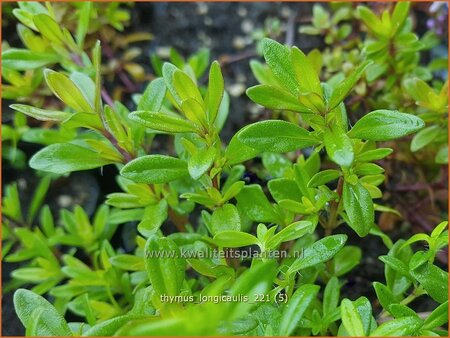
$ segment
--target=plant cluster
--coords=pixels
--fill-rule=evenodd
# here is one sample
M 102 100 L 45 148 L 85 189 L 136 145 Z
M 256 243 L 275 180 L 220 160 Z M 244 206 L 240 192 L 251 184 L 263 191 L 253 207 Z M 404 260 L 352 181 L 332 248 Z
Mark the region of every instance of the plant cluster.
M 169 63 L 153 56 L 151 60 L 156 76 L 141 93 L 133 93 L 133 106 L 111 100 L 103 84 L 102 45 L 99 40 L 89 51 L 83 51 L 68 29 L 60 27 L 49 14 L 24 15 L 30 29 L 37 30 L 56 47 L 55 56 L 67 55 L 66 62 L 31 52 L 5 50 L 8 69 L 31 64 L 40 68 L 48 89 L 59 105 L 13 103 L 16 131 L 28 127 L 25 116 L 51 125 L 42 148 L 31 157 L 29 164 L 42 178 L 25 213 L 16 184 L 7 185 L 3 200 L 3 261 L 22 264 L 12 272 L 7 290 L 15 290 L 14 307 L 29 336 L 190 335 L 289 335 L 392 336 L 407 335 L 446 336 L 448 316 L 448 274 L 436 260 L 437 253 L 448 245 L 448 222 L 443 221 L 430 232 L 394 241 L 377 226 L 377 212 L 396 212 L 382 201 L 385 175 L 380 161 L 393 155 L 388 142 L 415 134 L 411 147 L 417 150 L 433 142 L 448 142 L 442 137 L 431 138 L 433 127 L 446 128 L 440 119 L 446 117 L 446 84 L 438 92 L 421 80 L 397 73 L 392 86 L 405 86 L 421 108 L 420 113 L 375 106 L 357 119 L 346 98 L 377 69 L 384 69 L 378 76 L 405 62 L 400 57 L 394 65 L 383 66 L 393 60 L 368 52 L 377 43 L 380 53 L 388 53 L 397 33 L 403 31 L 398 43 L 412 47 L 402 57 L 417 53 L 407 20 L 409 4 L 399 2 L 392 15 L 385 11 L 380 21 L 367 7 L 358 8 L 358 14 L 381 42 L 365 41 L 365 53 L 358 52 L 354 68 L 321 81 L 321 54 L 285 46 L 267 37 L 259 43 L 266 63 L 250 62 L 259 84 L 246 90 L 250 100 L 268 109 L 282 113 L 283 119 L 268 119 L 243 126 L 226 144 L 219 133 L 227 121 L 230 105 L 220 64 L 216 60 L 209 65 L 209 51 L 203 50 L 185 60 L 172 48 Z M 91 218 L 79 205 L 56 216 L 44 203 L 51 181 L 73 172 L 99 168 L 109 165 L 117 167 L 120 191 L 109 194 Z M 363 295 L 353 300 L 344 294 L 349 275 L 355 272 L 364 254 L 361 247 L 347 243 L 349 237 L 377 236 L 384 244 L 386 254 L 379 257 L 384 266 L 384 280 L 372 283 L 380 307 Z M 306 30 L 314 34 L 326 29 L 328 43 L 348 37 L 350 28 L 331 27 L 325 10 L 315 6 L 313 26 Z M 120 225 L 133 222 L 132 249 L 113 244 Z M 260 158 L 265 182 L 249 182 L 244 176 Z M 417 311 L 414 301 L 419 298 L 433 304 L 428 314 Z M 353 13 L 346 9 L 345 14 L 334 14 L 331 25 L 337 25 Z M 160 138 L 170 145 L 158 154 L 153 141 Z M 72 63 L 73 55 L 82 55 L 83 68 Z M 37 4 L 23 4 L 22 8 L 49 9 Z M 249 250 L 258 253 L 248 257 Z
M 447 133 L 448 117 L 448 83 L 446 79 L 447 57 L 432 58 L 430 62 L 424 65 L 425 54 L 441 42 L 441 38 L 434 30 L 430 30 L 420 37 L 413 31 L 413 19 L 409 16 L 410 2 L 399 2 L 390 9 L 381 9 L 378 14 L 368 7 L 359 5 L 355 11 L 351 3 L 331 4 L 331 13 L 318 4 L 314 6 L 312 24 L 299 27 L 302 34 L 322 35 L 328 47 L 321 52 L 314 50 L 311 56 L 320 67 L 325 66 L 323 77 L 332 82 L 339 81 L 364 59 L 374 61 L 367 70 L 366 75 L 355 87 L 356 94 L 349 104 L 354 109 L 363 104 L 365 109 L 392 108 L 402 107 L 402 111 L 421 116 L 427 124 L 427 128 L 412 139 L 409 149 L 413 152 L 423 149 L 434 155 L 436 164 L 448 164 L 448 137 Z

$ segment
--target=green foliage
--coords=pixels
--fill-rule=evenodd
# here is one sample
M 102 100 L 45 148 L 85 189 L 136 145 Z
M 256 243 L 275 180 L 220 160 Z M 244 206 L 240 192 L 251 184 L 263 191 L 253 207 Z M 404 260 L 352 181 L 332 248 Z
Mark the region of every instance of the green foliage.
M 376 212 L 393 212 L 382 189 L 387 158 L 402 151 L 392 140 L 405 140 L 414 133 L 411 146 L 413 152 L 437 143 L 436 162 L 445 163 L 444 145 L 447 140 L 443 133 L 447 107 L 446 84 L 438 91 L 410 75 L 410 61 L 423 47 L 411 29 L 408 17 L 409 3 L 399 3 L 379 17 L 367 7 L 358 7 L 357 14 L 369 31 L 364 53 L 358 53 L 348 72 L 321 75 L 326 56 L 315 50 L 308 54 L 265 37 L 259 45 L 267 65 L 252 61 L 251 66 L 260 84 L 247 89 L 249 99 L 275 112 L 273 118 L 243 126 L 226 145 L 220 134 L 229 112 L 229 100 L 220 63 L 213 61 L 209 68 L 209 51 L 202 50 L 186 59 L 172 48 L 168 63 L 153 54 L 151 61 L 156 77 L 133 97 L 132 109 L 110 98 L 102 84 L 101 44 L 86 45 L 93 28 L 92 18 L 101 5 L 79 4 L 75 31 L 70 31 L 57 21 L 50 5 L 22 2 L 13 14 L 23 23 L 22 36 L 27 36 L 26 50 L 8 49 L 4 53 L 6 77 L 13 78 L 16 71 L 38 72 L 60 106 L 16 103 L 10 106 L 15 112 L 15 124 L 2 127 L 3 139 L 8 145 L 5 158 L 21 157 L 17 144 L 23 138 L 44 146 L 29 159 L 29 166 L 42 176 L 28 207 L 23 205 L 17 183 L 6 186 L 3 201 L 3 261 L 19 263 L 5 289 L 15 291 L 15 309 L 28 335 L 86 336 L 129 335 L 256 335 L 279 336 L 338 335 L 345 336 L 444 335 L 448 314 L 448 273 L 436 262 L 437 253 L 448 245 L 447 221 L 440 224 L 429 235 L 422 233 L 394 242 L 377 227 L 381 222 Z M 52 179 L 78 171 L 102 168 L 108 165 L 116 166 L 119 191 L 110 193 L 92 216 L 79 205 L 54 216 L 44 200 Z M 362 296 L 354 300 L 343 296 L 350 272 L 361 263 L 365 248 L 347 244 L 372 234 L 383 238 L 386 254 L 379 257 L 384 266 L 384 280 L 373 282 L 376 300 Z M 418 115 L 407 106 L 367 102 L 367 106 L 352 103 L 355 94 L 361 96 L 361 88 L 390 74 L 390 67 L 399 73 L 389 88 L 403 87 L 422 109 Z M 312 24 L 301 29 L 306 34 L 325 34 L 328 44 L 350 37 L 349 21 L 354 15 L 347 5 L 337 5 L 335 14 L 328 13 L 323 6 L 314 5 Z M 419 297 L 430 299 L 438 305 L 429 314 L 416 313 L 413 301 Z M 28 127 L 24 116 L 51 124 L 53 129 Z M 107 22 L 119 29 L 123 20 L 111 14 Z M 401 54 L 390 65 L 389 60 L 391 46 Z M 69 313 L 80 317 L 80 322 L 66 323 Z M 115 242 L 123 236 L 131 243 L 125 248 Z M 247 182 L 245 171 L 258 177 L 254 182 Z M 427 249 L 414 250 L 417 242 L 426 243 Z M 156 148 L 153 139 L 164 142 L 164 147 Z M 18 99 L 6 88 L 7 97 Z

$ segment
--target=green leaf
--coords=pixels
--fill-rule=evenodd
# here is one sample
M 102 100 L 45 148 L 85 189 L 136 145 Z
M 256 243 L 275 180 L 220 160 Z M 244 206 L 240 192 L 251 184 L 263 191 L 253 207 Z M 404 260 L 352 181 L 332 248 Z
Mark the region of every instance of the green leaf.
M 353 73 L 342 82 L 334 88 L 330 98 L 328 102 L 328 111 L 332 110 L 340 104 L 350 92 L 356 84 L 364 72 L 367 68 L 372 62 L 370 61 L 365 61 L 354 70 Z
M 41 52 L 32 51 L 25 49 L 20 49 L 12 48 L 2 52 L 2 66 L 9 69 L 18 70 L 26 70 L 39 68 L 51 64 L 56 63 L 60 61 L 60 57 L 58 54 Z
M 12 107 L 11 108 L 27 115 L 41 121 L 63 121 L 73 114 L 67 112 L 46 110 L 22 104 L 13 104 L 9 106 Z
M 390 290 L 384 285 L 383 284 L 378 282 L 374 282 L 373 285 L 374 288 L 378 299 L 383 308 L 387 311 L 389 311 L 389 306 L 392 304 L 397 303 L 397 302 L 394 296 Z
M 438 150 L 438 151 L 435 158 L 436 163 L 441 164 L 447 164 L 448 162 L 448 147 L 445 145 Z
M 291 94 L 297 95 L 298 91 L 298 85 L 293 68 L 291 56 L 291 52 L 288 47 L 286 47 L 273 40 L 266 38 L 264 38 L 261 42 L 264 57 L 269 67 L 281 85 L 287 89 L 291 92 Z
M 414 269 L 410 266 L 411 271 L 411 275 L 418 281 L 427 292 L 429 296 L 439 303 L 445 303 L 448 299 L 448 273 L 435 265 L 426 262 L 426 263 L 420 265 Z
M 27 328 L 32 325 L 33 319 L 32 313 L 36 309 L 41 309 L 41 315 L 34 329 L 37 335 L 42 336 L 72 336 L 72 333 L 63 316 L 44 298 L 28 290 L 22 289 L 18 289 L 14 295 L 14 305 L 17 315 L 24 326 Z
M 195 153 L 189 158 L 188 163 L 188 169 L 191 177 L 195 180 L 199 179 L 202 175 L 206 173 L 213 163 L 216 157 L 216 149 L 213 145 L 206 150 L 202 149 L 197 149 Z
M 360 162 L 369 162 L 382 159 L 391 154 L 394 151 L 390 148 L 377 148 L 379 149 L 375 149 L 367 151 L 366 151 L 357 155 L 356 154 L 355 160 L 359 161 Z
M 57 143 L 46 147 L 34 154 L 29 163 L 30 167 L 37 170 L 45 171 L 57 174 L 65 174 L 71 172 L 91 169 L 114 163 L 113 161 L 100 157 L 99 153 L 81 146 L 69 143 Z
M 344 181 L 343 190 L 343 196 L 342 194 L 344 208 L 347 214 L 349 221 L 349 226 L 361 237 L 366 236 L 369 232 L 374 223 L 374 209 L 372 200 L 369 192 L 359 182 L 354 186 Z
M 244 144 L 239 140 L 239 136 L 242 131 L 245 130 L 245 126 L 244 128 L 240 130 L 233 136 L 228 145 L 225 151 L 224 157 L 225 155 L 228 165 L 233 165 L 238 164 L 255 157 L 261 152 L 257 150 Z
M 167 62 L 166 61 L 163 65 L 162 70 L 164 80 L 167 87 L 167 88 L 178 106 L 180 106 L 182 101 L 176 90 L 174 86 L 173 76 L 175 72 L 179 69 L 178 68 L 172 64 Z
M 448 300 L 440 305 L 435 309 L 432 312 L 425 320 L 422 329 L 434 329 L 439 327 L 442 326 L 448 322 Z
M 402 1 L 397 3 L 392 14 L 391 21 L 393 24 L 391 35 L 395 35 L 403 25 L 405 22 L 409 13 L 410 3 L 405 1 L 405 2 Z
M 140 157 L 126 164 L 121 171 L 121 175 L 136 182 L 141 183 L 155 184 L 156 183 L 165 183 L 182 178 L 188 175 L 187 164 L 183 160 L 168 156 L 162 155 L 149 155 Z
M 196 100 L 192 98 L 189 98 L 181 102 L 181 109 L 188 120 L 189 120 L 200 125 L 204 125 L 205 123 L 204 122 L 206 117 L 204 109 L 202 105 Z
M 338 307 L 340 294 L 340 286 L 338 278 L 333 276 L 328 282 L 324 290 L 323 301 L 322 305 L 324 318 L 328 315 L 333 313 L 336 309 Z
M 216 209 L 213 213 L 211 219 L 212 230 L 213 234 L 217 234 L 223 231 L 241 231 L 241 226 L 240 217 L 237 208 L 232 204 L 228 203 Z
M 62 101 L 70 107 L 79 112 L 90 113 L 94 113 L 93 107 L 91 106 L 75 83 L 66 76 L 60 73 L 47 69 L 44 72 L 44 73 L 47 84 L 54 94 Z
M 258 239 L 254 236 L 250 234 L 244 232 L 236 231 L 228 230 L 230 231 L 222 231 L 216 234 L 213 239 L 215 243 L 219 246 L 224 247 L 228 247 L 233 248 L 246 246 L 258 244 Z
M 153 236 L 148 239 L 145 248 L 145 264 L 150 281 L 154 291 L 157 296 L 163 295 L 174 296 L 178 295 L 181 289 L 185 274 L 185 262 L 180 256 L 181 254 L 178 247 L 171 239 L 165 238 L 160 238 Z
M 283 177 L 288 170 L 292 167 L 292 161 L 283 154 L 276 153 L 264 152 L 261 157 L 263 166 L 268 172 L 271 176 L 276 177 Z
M 230 295 L 234 296 L 239 295 L 244 295 L 248 296 L 249 300 L 248 302 L 228 302 L 228 308 L 223 312 L 223 316 L 222 318 L 230 322 L 234 319 L 241 318 L 250 313 L 250 308 L 256 303 L 255 300 L 256 295 L 266 294 L 271 289 L 273 281 L 277 272 L 277 265 L 275 260 L 269 260 L 265 262 L 258 262 L 258 264 L 252 264 L 251 268 L 248 269 L 242 273 L 236 281 L 230 291 Z
M 85 39 L 85 37 L 88 32 L 91 14 L 92 10 L 92 6 L 93 6 L 91 2 L 85 2 L 81 7 L 78 12 L 78 23 L 76 33 L 76 37 L 77 45 L 81 48 L 83 47 Z
M 347 239 L 347 236 L 343 234 L 339 234 L 337 235 L 332 235 L 321 239 L 315 242 L 304 249 L 302 257 L 295 260 L 289 268 L 290 273 L 313 266 L 320 263 L 327 261 L 333 257 L 344 245 Z
M 126 324 L 135 319 L 139 319 L 141 317 L 134 314 L 128 314 L 119 316 L 106 320 L 95 325 L 88 329 L 83 335 L 86 336 L 112 336 L 121 328 Z
M 343 299 L 341 303 L 341 316 L 342 322 L 347 332 L 350 336 L 354 336 L 359 337 L 365 336 L 363 325 L 361 318 L 352 301 L 348 299 Z
M 215 122 L 224 93 L 224 80 L 221 71 L 219 63 L 216 61 L 214 61 L 211 66 L 209 74 L 208 96 L 208 119 L 211 124 Z
M 304 113 L 312 113 L 312 110 L 299 102 L 299 100 L 293 95 L 286 91 L 282 89 L 271 85 L 264 85 L 258 85 L 247 89 L 246 93 L 249 98 L 254 102 L 263 106 L 270 109 L 277 110 L 284 110 L 297 112 Z
M 299 221 L 291 224 L 287 226 L 277 233 L 266 242 L 266 247 L 270 249 L 272 248 L 276 248 L 280 243 L 292 240 L 299 238 L 308 233 L 312 231 L 312 223 L 309 221 Z
M 377 35 L 383 37 L 383 36 L 387 36 L 390 32 L 384 32 L 383 27 L 381 23 L 381 21 L 370 9 L 364 6 L 358 6 L 357 8 L 357 12 L 362 21 L 367 25 L 369 29 L 375 33 Z
M 145 237 L 149 237 L 153 235 L 158 231 L 160 227 L 167 218 L 168 216 L 168 206 L 166 200 L 162 200 L 157 203 L 146 207 L 144 213 L 143 217 L 137 228 L 140 233 Z
M 60 26 L 53 18 L 46 14 L 38 14 L 33 17 L 33 21 L 36 27 L 41 34 L 46 38 L 54 43 L 58 44 L 62 44 L 65 40 L 65 38 Z
M 279 331 L 279 336 L 287 336 L 291 335 L 294 331 L 297 325 L 312 302 L 316 297 L 321 287 L 311 284 L 306 284 L 301 286 L 296 290 L 282 310 L 282 313 Z
M 422 148 L 433 142 L 439 135 L 439 130 L 440 132 L 441 127 L 437 125 L 432 125 L 434 126 L 427 127 L 419 131 L 413 138 L 411 144 L 411 151 L 413 152 L 417 151 Z
M 242 143 L 261 152 L 287 152 L 312 146 L 318 143 L 318 140 L 313 137 L 308 131 L 292 123 L 279 120 L 268 120 L 266 121 L 257 122 L 243 128 L 239 133 L 238 138 Z
M 166 95 L 166 91 L 167 89 L 163 79 L 161 77 L 150 82 L 143 94 L 138 104 L 137 109 L 139 111 L 152 111 L 156 112 L 160 111 L 163 102 Z
M 360 248 L 355 246 L 345 246 L 336 254 L 333 260 L 334 264 L 334 275 L 339 277 L 347 273 L 360 263 L 361 259 L 362 253 Z
M 27 224 L 32 224 L 33 221 L 36 215 L 41 208 L 46 196 L 51 183 L 51 178 L 48 176 L 44 176 L 39 183 L 35 188 L 28 211 L 27 218 Z
M 325 130 L 324 137 L 324 142 L 327 153 L 333 161 L 337 164 L 342 167 L 350 167 L 353 162 L 354 158 L 353 146 L 351 140 L 347 135 L 344 130 L 337 125 L 333 125 Z
M 111 257 L 109 260 L 112 265 L 126 271 L 141 271 L 145 269 L 144 258 L 140 257 L 134 255 L 124 254 L 123 255 L 119 255 Z
M 409 336 L 418 332 L 419 329 L 422 325 L 422 320 L 416 316 L 407 316 L 409 317 L 404 317 L 388 321 L 382 324 L 375 330 L 369 335 L 375 337 L 388 336 Z
M 372 309 L 370 301 L 365 297 L 360 297 L 356 300 L 352 302 L 358 312 L 360 316 L 363 325 L 364 331 L 366 336 L 370 334 L 377 326 L 377 324 L 373 316 L 372 315 Z
M 308 93 L 312 92 L 318 94 L 322 99 L 323 95 L 320 79 L 318 75 L 310 62 L 308 58 L 301 50 L 296 47 L 293 47 L 291 52 L 292 56 L 292 61 L 297 80 L 299 84 L 300 92 L 304 93 Z
M 196 85 L 192 79 L 184 72 L 179 70 L 175 70 L 173 74 L 173 85 L 177 93 L 181 100 L 181 102 L 190 98 L 191 98 L 202 104 L 203 104 L 203 99 Z
M 327 169 L 317 173 L 309 180 L 308 185 L 307 183 L 308 188 L 312 188 L 327 184 L 331 181 L 335 180 L 341 176 L 341 172 L 337 170 L 331 169 Z
M 244 186 L 239 194 L 236 196 L 238 209 L 242 211 L 249 218 L 254 221 L 261 222 L 277 222 L 277 216 L 271 203 L 270 203 L 262 190 L 261 186 L 254 184 L 252 185 Z
M 291 200 L 296 201 L 301 199 L 302 195 L 295 181 L 295 180 L 283 178 L 273 179 L 268 182 L 268 188 L 274 200 L 278 203 L 282 200 Z
M 417 316 L 416 312 L 407 306 L 402 304 L 393 304 L 391 305 L 390 305 L 388 310 L 392 315 L 395 319 L 396 318 L 411 316 Z
M 145 127 L 164 132 L 171 133 L 184 133 L 195 132 L 198 130 L 196 125 L 189 121 L 185 119 L 168 114 L 160 112 L 140 111 L 134 111 L 129 116 L 130 119 L 139 123 L 145 126 Z
M 362 117 L 353 127 L 348 134 L 351 138 L 356 138 L 374 141 L 385 141 L 402 137 L 410 134 L 422 129 L 425 125 L 422 119 L 411 114 L 401 113 L 397 111 L 385 110 L 376 110 Z

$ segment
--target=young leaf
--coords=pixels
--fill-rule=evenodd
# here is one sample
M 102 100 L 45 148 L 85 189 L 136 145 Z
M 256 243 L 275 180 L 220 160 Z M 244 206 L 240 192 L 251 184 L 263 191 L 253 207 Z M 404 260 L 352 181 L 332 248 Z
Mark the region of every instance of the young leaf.
M 385 141 L 402 137 L 410 134 L 422 129 L 425 125 L 424 121 L 420 118 L 411 114 L 401 113 L 397 111 L 385 110 L 376 110 L 362 117 L 353 127 L 348 134 L 351 138 L 356 138 L 374 141 Z
M 121 171 L 121 175 L 136 182 L 141 183 L 155 184 L 156 183 L 165 183 L 182 178 L 188 175 L 187 164 L 183 160 L 168 156 L 162 155 L 146 155 L 138 158 L 126 164 Z
M 401 1 L 403 2 L 398 2 L 395 6 L 394 11 L 393 11 L 391 20 L 393 24 L 392 35 L 395 35 L 401 28 L 405 22 L 409 12 L 410 4 L 410 3 L 405 1 L 405 2 Z
M 359 161 L 360 162 L 369 162 L 379 160 L 384 158 L 392 153 L 394 151 L 390 148 L 379 148 L 372 150 L 366 151 L 357 155 L 356 154 L 355 160 Z
M 167 89 L 163 80 L 165 79 L 159 78 L 150 82 L 143 94 L 138 104 L 137 109 L 139 111 L 152 111 L 156 112 L 160 111 L 163 102 L 166 94 Z
M 312 302 L 315 298 L 320 289 L 319 285 L 306 284 L 301 286 L 297 289 L 284 307 L 281 318 L 279 333 L 280 336 L 287 336 L 291 335 L 294 331 L 297 325 Z
M 264 85 L 258 85 L 247 89 L 246 93 L 249 98 L 254 102 L 263 106 L 270 109 L 279 110 L 284 110 L 297 112 L 304 113 L 312 113 L 312 110 L 299 102 L 299 100 L 293 95 L 286 91 L 282 89 L 271 85 Z
M 145 269 L 144 259 L 142 257 L 138 257 L 134 255 L 124 254 L 120 255 L 118 255 L 110 258 L 109 260 L 112 265 L 121 269 L 128 271 L 141 271 Z
M 353 162 L 354 156 L 353 146 L 351 141 L 347 135 L 344 130 L 337 125 L 333 125 L 325 130 L 324 137 L 324 143 L 328 154 L 333 161 L 337 164 L 342 167 L 350 167 Z
M 359 182 L 354 186 L 344 181 L 343 190 L 343 205 L 349 219 L 349 226 L 361 237 L 366 236 L 369 232 L 374 223 L 374 209 L 371 197 L 368 191 Z
M 318 94 L 320 98 L 323 96 L 322 89 L 319 77 L 316 72 L 309 60 L 306 56 L 301 50 L 296 47 L 293 47 L 291 52 L 292 56 L 292 60 L 293 66 L 299 86 L 301 92 L 307 93 L 312 92 Z
M 191 176 L 194 180 L 198 179 L 210 168 L 214 161 L 216 156 L 216 149 L 213 145 L 206 150 L 201 149 L 197 149 L 197 151 L 189 158 L 188 163 L 188 169 Z
M 338 306 L 340 293 L 340 287 L 338 278 L 337 278 L 333 276 L 328 282 L 326 286 L 324 291 L 323 302 L 323 311 L 322 311 L 325 318 L 329 314 L 333 313 Z
M 26 105 L 22 104 L 13 104 L 9 106 L 15 110 L 16 110 L 36 119 L 42 121 L 63 121 L 72 115 L 71 113 L 59 111 L 54 111 L 46 110 Z
M 446 301 L 433 310 L 430 315 L 426 318 L 424 323 L 422 329 L 434 329 L 439 327 L 443 325 L 448 322 L 448 301 Z
M 145 126 L 145 127 L 164 132 L 171 133 L 184 133 L 195 132 L 198 130 L 196 125 L 189 121 L 185 119 L 164 113 L 160 112 L 140 111 L 136 111 L 128 115 L 130 119 L 139 123 Z
M 54 94 L 62 101 L 70 107 L 79 112 L 90 113 L 94 113 L 93 107 L 91 106 L 75 83 L 66 76 L 62 74 L 49 69 L 45 69 L 44 73 L 47 84 Z
M 53 63 L 59 62 L 61 57 L 57 54 L 32 51 L 25 49 L 20 49 L 12 48 L 2 52 L 2 66 L 9 69 L 18 70 L 26 70 L 39 68 Z
M 291 52 L 288 47 L 286 47 L 273 40 L 266 38 L 262 39 L 262 46 L 264 57 L 268 65 L 275 76 L 278 80 L 281 85 L 289 90 L 293 95 L 297 95 L 298 91 L 298 85 L 293 68 L 291 57 Z
M 64 318 L 47 300 L 31 291 L 23 289 L 18 289 L 14 295 L 14 305 L 17 315 L 24 326 L 27 328 L 32 325 L 33 319 L 32 313 L 36 309 L 43 309 L 40 317 L 34 328 L 37 335 L 42 336 L 72 336 L 72 333 Z
M 211 124 L 215 122 L 224 93 L 224 82 L 219 63 L 216 61 L 214 61 L 211 66 L 209 75 L 208 96 L 208 119 Z
M 33 21 L 38 31 L 46 38 L 54 43 L 58 44 L 62 44 L 66 40 L 64 35 L 59 25 L 53 18 L 46 14 L 38 14 L 33 16 Z
M 383 308 L 387 311 L 389 311 L 389 308 L 391 304 L 397 303 L 397 302 L 394 296 L 390 290 L 383 284 L 378 282 L 374 282 L 373 285 L 378 299 Z
M 66 174 L 70 172 L 92 169 L 106 165 L 114 162 L 110 160 L 102 158 L 96 151 L 77 145 L 69 143 L 57 143 L 46 147 L 34 154 L 29 163 L 30 167 L 37 170 L 45 171 L 57 174 Z
M 88 33 L 90 19 L 93 5 L 91 2 L 85 2 L 81 7 L 79 10 L 78 15 L 79 15 L 77 28 L 76 33 L 76 37 L 77 45 L 81 48 L 83 47 L 86 34 Z
M 321 171 L 316 174 L 309 180 L 308 185 L 307 183 L 308 188 L 313 188 L 322 185 L 326 184 L 331 181 L 335 180 L 341 176 L 341 172 L 337 170 L 331 169 L 328 169 Z
M 203 99 L 196 85 L 192 79 L 184 72 L 179 70 L 175 70 L 173 74 L 173 84 L 176 91 L 181 100 L 181 102 L 187 99 L 191 98 L 202 104 L 203 104 Z
M 213 239 L 215 243 L 219 246 L 224 247 L 228 247 L 233 248 L 247 246 L 257 244 L 259 243 L 257 238 L 250 234 L 244 232 L 228 230 L 229 231 L 222 231 L 216 234 Z
M 312 146 L 318 143 L 318 140 L 312 136 L 308 131 L 292 123 L 279 120 L 268 120 L 266 121 L 257 122 L 243 128 L 239 133 L 238 138 L 242 143 L 261 152 L 287 152 Z
M 267 241 L 266 246 L 268 248 L 275 248 L 282 242 L 284 242 L 299 238 L 311 231 L 312 227 L 312 223 L 309 221 L 299 221 L 291 224 L 287 226 L 277 233 Z
M 352 301 L 348 299 L 343 299 L 341 303 L 341 316 L 342 322 L 347 332 L 350 336 L 354 336 L 359 337 L 365 336 L 363 325 L 361 318 Z
M 412 140 L 411 145 L 410 147 L 412 152 L 415 152 L 431 143 L 439 136 L 441 127 L 437 125 L 432 125 L 421 130 L 416 134 Z

